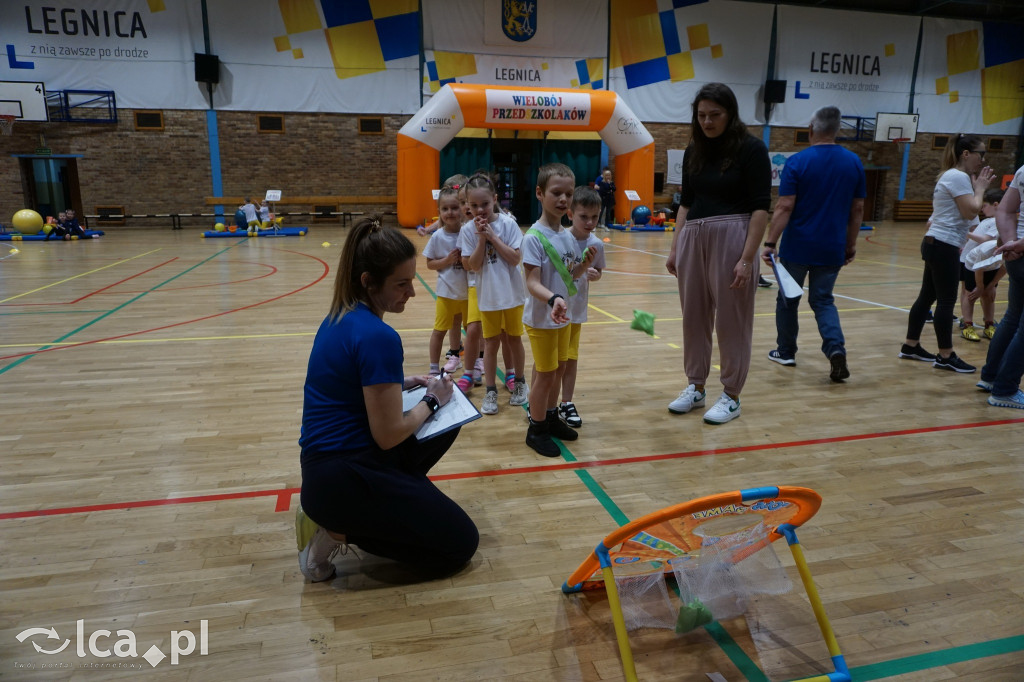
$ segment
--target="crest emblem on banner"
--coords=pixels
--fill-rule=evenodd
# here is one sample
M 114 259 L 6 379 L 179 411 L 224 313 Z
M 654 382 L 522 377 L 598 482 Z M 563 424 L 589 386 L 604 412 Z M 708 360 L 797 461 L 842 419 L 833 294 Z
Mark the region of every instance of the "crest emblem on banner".
M 502 0 L 503 5 L 502 12 L 502 28 L 505 35 L 513 41 L 522 42 L 526 41 L 533 37 L 536 31 L 537 13 L 536 2 L 531 0 Z

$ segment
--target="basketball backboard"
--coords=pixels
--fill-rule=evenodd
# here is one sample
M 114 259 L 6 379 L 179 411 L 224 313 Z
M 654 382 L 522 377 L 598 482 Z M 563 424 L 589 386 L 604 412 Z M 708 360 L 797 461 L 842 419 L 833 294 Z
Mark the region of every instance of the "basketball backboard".
M 919 115 L 915 114 L 889 113 L 879 112 L 876 117 L 874 136 L 874 142 L 891 142 L 897 140 L 914 143 L 917 135 Z
M 48 117 L 45 88 L 42 82 L 0 81 L 0 115 L 10 115 L 21 121 L 48 122 Z

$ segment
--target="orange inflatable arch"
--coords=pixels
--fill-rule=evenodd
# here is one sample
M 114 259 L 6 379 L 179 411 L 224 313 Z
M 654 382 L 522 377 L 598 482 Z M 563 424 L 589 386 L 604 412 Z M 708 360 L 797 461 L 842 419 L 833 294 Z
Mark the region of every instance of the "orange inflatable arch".
M 654 193 L 654 142 L 651 135 L 623 100 L 615 92 L 470 84 L 449 84 L 442 87 L 398 133 L 398 223 L 406 228 L 425 223 L 438 212 L 432 191 L 440 185 L 440 151 L 463 128 L 481 128 L 562 131 L 597 131 L 615 158 L 616 222 L 623 223 L 628 219 L 631 203 L 625 196 L 625 190 L 636 190 L 644 204 L 651 205 Z

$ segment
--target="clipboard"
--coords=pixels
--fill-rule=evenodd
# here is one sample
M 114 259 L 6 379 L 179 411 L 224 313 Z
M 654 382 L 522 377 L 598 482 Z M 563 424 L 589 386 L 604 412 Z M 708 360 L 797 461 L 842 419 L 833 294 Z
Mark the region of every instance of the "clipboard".
M 437 412 L 428 418 L 414 434 L 418 441 L 424 441 L 481 418 L 481 413 L 465 394 L 456 387 L 453 387 L 453 394 L 448 403 L 440 407 Z M 403 411 L 407 411 L 413 408 L 422 399 L 426 392 L 426 386 L 418 386 L 403 392 Z
M 769 255 L 776 280 L 785 298 L 790 299 L 798 298 L 803 295 L 803 290 L 796 282 L 782 264 L 778 262 L 774 254 Z

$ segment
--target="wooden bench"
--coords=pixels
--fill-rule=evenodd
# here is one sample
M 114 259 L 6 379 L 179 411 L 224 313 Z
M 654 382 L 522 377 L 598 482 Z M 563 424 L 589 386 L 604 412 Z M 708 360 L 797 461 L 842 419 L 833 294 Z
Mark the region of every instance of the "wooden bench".
M 278 215 L 309 215 L 315 223 L 338 220 L 344 225 L 355 215 L 363 215 L 367 211 L 345 211 L 343 206 L 378 206 L 385 205 L 396 206 L 397 196 L 379 195 L 349 196 L 335 195 L 299 195 L 293 196 L 285 195 L 282 200 L 273 204 Z M 222 205 L 228 207 L 238 206 L 245 202 L 243 196 L 227 196 L 223 197 L 205 197 L 206 206 Z M 308 206 L 309 211 L 288 211 L 281 207 Z M 380 211 L 385 214 L 394 214 L 395 210 Z M 253 201 L 257 203 L 261 199 L 257 197 Z
M 893 220 L 898 221 L 913 221 L 924 222 L 928 220 L 932 213 L 933 205 L 931 200 L 924 201 L 918 200 L 897 200 L 894 205 Z

